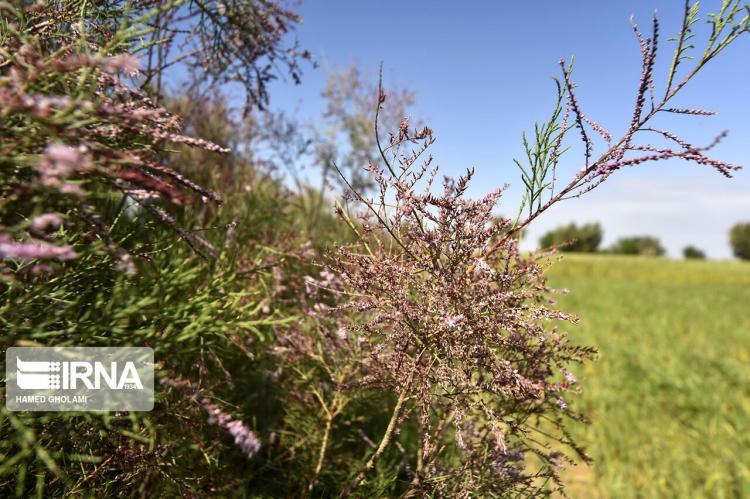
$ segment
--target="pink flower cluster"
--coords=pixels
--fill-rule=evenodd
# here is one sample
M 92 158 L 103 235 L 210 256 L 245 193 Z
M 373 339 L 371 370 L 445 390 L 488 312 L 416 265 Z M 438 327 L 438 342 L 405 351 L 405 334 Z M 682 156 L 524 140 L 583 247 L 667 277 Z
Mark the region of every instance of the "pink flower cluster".
M 0 260 L 19 260 L 23 261 L 38 260 L 51 260 L 64 261 L 74 259 L 76 254 L 72 247 L 68 245 L 55 246 L 44 242 L 28 241 L 17 242 L 12 240 L 8 234 L 0 234 Z
M 204 397 L 201 402 L 205 410 L 209 416 L 208 421 L 228 431 L 234 439 L 234 442 L 248 458 L 254 456 L 261 448 L 260 442 L 254 432 L 247 427 L 242 421 L 234 419 L 228 414 L 224 412 L 217 406 L 211 403 Z
M 191 382 L 181 378 L 167 378 L 162 379 L 162 384 L 184 390 L 188 392 L 198 399 L 199 403 L 208 415 L 208 423 L 216 425 L 225 430 L 233 437 L 235 445 L 249 458 L 257 454 L 261 448 L 261 444 L 256 434 L 240 420 L 234 418 L 211 401 L 204 391 Z
M 67 181 L 67 177 L 76 172 L 83 172 L 92 168 L 91 158 L 83 146 L 76 148 L 63 144 L 56 143 L 46 146 L 42 160 L 35 166 L 43 185 L 56 188 L 66 194 L 81 196 L 84 192 L 77 184 Z

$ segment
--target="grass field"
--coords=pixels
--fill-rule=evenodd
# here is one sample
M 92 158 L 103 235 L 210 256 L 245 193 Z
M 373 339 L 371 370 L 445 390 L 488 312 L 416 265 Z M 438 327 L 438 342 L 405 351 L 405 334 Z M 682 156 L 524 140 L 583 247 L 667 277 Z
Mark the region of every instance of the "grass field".
M 596 461 L 592 467 L 578 465 L 568 476 L 571 497 L 658 498 L 715 498 L 750 497 L 750 265 L 736 262 L 677 261 L 628 257 L 568 255 L 549 272 L 551 285 L 570 289 L 571 293 L 560 298 L 561 309 L 578 314 L 582 323 L 569 331 L 578 343 L 595 344 L 601 352 L 598 360 L 577 370 L 584 391 L 575 404 L 592 419 L 589 426 L 576 428 L 574 433 Z

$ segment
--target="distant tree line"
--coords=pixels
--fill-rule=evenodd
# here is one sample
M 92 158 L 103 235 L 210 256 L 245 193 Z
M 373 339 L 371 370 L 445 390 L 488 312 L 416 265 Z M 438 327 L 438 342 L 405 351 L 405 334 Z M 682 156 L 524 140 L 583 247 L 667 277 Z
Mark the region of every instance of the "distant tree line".
M 557 247 L 564 252 L 572 252 L 593 253 L 598 252 L 629 255 L 661 256 L 666 252 L 658 239 L 650 236 L 636 236 L 620 238 L 607 248 L 599 249 L 604 235 L 600 223 L 590 223 L 579 226 L 573 222 L 548 232 L 540 238 L 540 246 L 545 247 Z
M 545 248 L 555 246 L 560 247 L 561 251 L 570 252 L 579 252 L 588 253 L 597 252 L 603 237 L 603 232 L 601 226 L 597 223 L 579 226 L 573 223 L 559 227 L 543 235 L 540 240 L 540 245 Z
M 603 231 L 599 223 L 590 223 L 579 226 L 575 223 L 571 223 L 559 227 L 544 234 L 539 241 L 542 248 L 555 247 L 564 252 L 594 253 L 598 252 L 605 253 L 627 255 L 636 255 L 660 257 L 666 253 L 658 238 L 651 236 L 633 236 L 620 238 L 607 248 L 600 248 L 603 237 Z M 729 240 L 735 257 L 744 260 L 750 260 L 750 222 L 735 224 L 730 231 Z M 692 245 L 688 245 L 683 250 L 683 258 L 688 259 L 705 259 L 706 255 L 704 251 Z
M 732 247 L 734 255 L 739 259 L 750 260 L 750 222 L 745 223 L 741 223 L 734 225 L 730 231 L 730 244 Z

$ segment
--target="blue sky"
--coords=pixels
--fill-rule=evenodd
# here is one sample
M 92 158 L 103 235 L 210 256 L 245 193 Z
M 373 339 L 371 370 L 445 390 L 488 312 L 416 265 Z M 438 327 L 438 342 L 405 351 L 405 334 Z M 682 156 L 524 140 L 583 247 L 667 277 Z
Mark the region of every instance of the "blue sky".
M 324 109 L 320 96 L 325 80 L 325 68 L 355 64 L 375 76 L 381 60 L 384 64 L 385 83 L 412 88 L 418 101 L 412 114 L 427 121 L 439 137 L 432 152 L 444 175 L 457 175 L 472 165 L 477 173 L 471 192 L 476 197 L 506 183 L 512 185 L 500 205 L 501 213 L 515 213 L 520 197 L 520 180 L 512 157 L 521 157 L 520 135 L 549 114 L 553 96 L 552 76 L 558 74 L 558 59 L 575 55 L 574 77 L 583 111 L 616 134 L 623 132 L 630 118 L 640 69 L 640 54 L 628 20 L 632 13 L 643 28 L 649 27 L 652 12 L 657 9 L 661 21 L 662 43 L 657 71 L 657 93 L 671 58 L 673 45 L 665 39 L 679 30 L 682 1 L 600 1 L 475 2 L 307 1 L 298 8 L 305 21 L 296 32 L 299 43 L 319 57 L 320 68 L 306 70 L 301 87 L 278 81 L 272 90 L 272 106 L 294 112 L 301 120 L 315 120 Z M 679 257 L 683 246 L 692 243 L 706 250 L 710 258 L 731 258 L 727 237 L 729 227 L 737 221 L 750 220 L 750 170 L 741 171 L 730 181 L 706 167 L 675 161 L 623 170 L 585 197 L 564 202 L 543 215 L 531 229 L 524 244 L 534 248 L 541 233 L 567 221 L 603 223 L 606 244 L 623 235 L 649 234 L 660 237 L 672 257 Z M 658 124 L 702 145 L 726 128 L 731 131 L 727 140 L 713 151 L 716 158 L 750 166 L 750 95 L 750 36 L 745 36 L 709 65 L 674 101 L 675 107 L 710 108 L 720 115 L 706 118 L 685 116 L 663 119 Z M 577 154 L 563 160 L 562 175 L 572 175 L 581 165 Z M 702 13 L 715 9 L 719 1 L 703 1 Z M 707 32 L 703 20 L 699 29 Z

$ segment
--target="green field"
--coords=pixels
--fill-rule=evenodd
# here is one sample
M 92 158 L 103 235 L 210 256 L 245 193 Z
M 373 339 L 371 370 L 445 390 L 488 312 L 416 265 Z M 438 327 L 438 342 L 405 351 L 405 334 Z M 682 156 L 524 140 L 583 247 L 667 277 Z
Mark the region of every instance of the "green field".
M 578 314 L 582 323 L 569 329 L 576 342 L 597 345 L 600 359 L 576 371 L 584 391 L 575 405 L 591 418 L 591 425 L 575 428 L 574 433 L 596 461 L 592 467 L 580 465 L 570 471 L 568 478 L 571 497 L 660 498 L 709 498 L 750 497 L 750 264 L 732 262 L 676 261 L 631 257 L 567 255 L 549 273 L 552 286 L 569 289 L 571 293 L 560 298 L 561 309 Z

